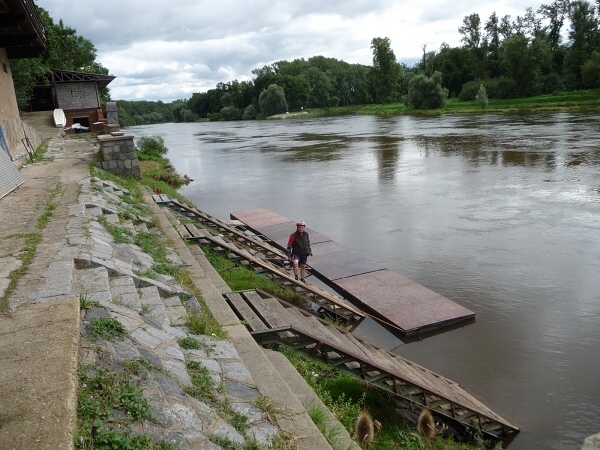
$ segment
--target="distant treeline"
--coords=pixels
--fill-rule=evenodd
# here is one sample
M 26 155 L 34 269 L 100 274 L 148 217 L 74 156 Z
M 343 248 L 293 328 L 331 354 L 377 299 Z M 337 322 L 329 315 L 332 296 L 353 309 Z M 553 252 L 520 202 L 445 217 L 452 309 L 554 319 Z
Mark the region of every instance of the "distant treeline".
M 509 16 L 499 17 L 494 13 L 484 21 L 475 13 L 465 17 L 458 29 L 463 46 L 452 48 L 444 42 L 438 50 L 428 51 L 424 45 L 422 59 L 411 67 L 397 63 L 388 38 L 376 38 L 372 40 L 373 66 L 359 65 L 321 56 L 290 61 L 279 61 L 253 71 L 253 81 L 234 81 L 221 83 L 206 92 L 194 93 L 191 98 L 167 104 L 159 102 L 118 102 L 124 124 L 140 124 L 167 121 L 191 121 L 201 118 L 224 120 L 261 117 L 260 95 L 272 84 L 283 89 L 287 111 L 297 111 L 303 108 L 317 108 L 382 103 L 411 102 L 410 89 L 412 79 L 418 76 L 433 77 L 437 71 L 441 76 L 441 86 L 448 96 L 473 101 L 483 85 L 489 99 L 513 98 L 565 91 L 600 88 L 600 2 L 557 0 L 550 4 L 543 4 L 536 10 L 527 7 L 524 15 L 513 19 Z
M 438 50 L 429 51 L 423 46 L 421 59 L 411 67 L 398 63 L 389 38 L 375 38 L 370 42 L 374 60 L 371 66 L 353 64 L 322 56 L 278 62 L 253 70 L 251 81 L 234 81 L 218 83 L 215 88 L 169 103 L 149 101 L 117 101 L 123 126 L 174 121 L 185 122 L 208 118 L 212 120 L 231 120 L 260 118 L 282 112 L 313 108 L 392 103 L 403 103 L 415 109 L 436 108 L 443 106 L 447 97 L 468 101 L 478 98 L 500 99 L 519 98 L 558 92 L 600 88 L 600 2 L 557 0 L 550 4 L 543 4 L 536 10 L 526 7 L 524 15 L 515 17 L 493 15 L 483 20 L 475 13 L 465 17 L 457 30 L 461 37 L 462 46 L 453 48 L 443 43 Z M 48 31 L 50 45 L 45 55 L 39 59 L 37 65 L 15 60 L 17 70 L 11 67 L 16 86 L 47 67 L 103 73 L 108 71 L 95 61 L 95 49 L 89 41 L 76 35 L 75 30 L 54 22 L 43 9 L 39 8 Z M 27 89 L 18 92 L 26 99 Z

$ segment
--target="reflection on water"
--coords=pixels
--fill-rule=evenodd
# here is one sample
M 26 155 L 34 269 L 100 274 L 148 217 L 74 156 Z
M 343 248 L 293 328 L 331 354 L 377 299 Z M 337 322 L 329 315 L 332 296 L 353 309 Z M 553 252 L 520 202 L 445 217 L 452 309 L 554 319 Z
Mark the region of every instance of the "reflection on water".
M 131 128 L 132 135 L 158 134 L 164 137 L 173 166 L 196 181 L 180 190 L 201 209 L 220 218 L 228 218 L 231 211 L 264 207 L 294 219 L 301 219 L 343 245 L 409 277 L 475 312 L 476 323 L 407 345 L 374 323 L 367 321 L 356 332 L 458 382 L 494 410 L 523 429 L 509 449 L 578 449 L 586 436 L 600 431 L 600 392 L 597 379 L 600 372 L 600 276 L 600 179 L 598 175 L 600 156 L 599 116 L 562 114 L 540 116 L 353 117 L 259 122 L 171 124 Z

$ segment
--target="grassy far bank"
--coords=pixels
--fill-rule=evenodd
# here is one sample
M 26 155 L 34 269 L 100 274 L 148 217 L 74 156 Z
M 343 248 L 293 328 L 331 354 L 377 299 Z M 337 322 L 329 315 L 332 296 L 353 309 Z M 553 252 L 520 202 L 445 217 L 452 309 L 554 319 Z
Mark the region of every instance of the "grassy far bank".
M 462 101 L 456 98 L 448 99 L 443 108 L 430 110 L 416 110 L 401 103 L 339 107 L 311 109 L 300 112 L 294 112 L 272 116 L 271 119 L 294 118 L 309 118 L 350 114 L 367 115 L 383 115 L 388 116 L 409 114 L 419 115 L 502 113 L 513 114 L 548 113 L 548 112 L 595 113 L 600 112 L 600 90 L 586 90 L 543 95 L 525 98 L 505 99 L 489 99 L 487 107 L 483 108 L 475 101 Z

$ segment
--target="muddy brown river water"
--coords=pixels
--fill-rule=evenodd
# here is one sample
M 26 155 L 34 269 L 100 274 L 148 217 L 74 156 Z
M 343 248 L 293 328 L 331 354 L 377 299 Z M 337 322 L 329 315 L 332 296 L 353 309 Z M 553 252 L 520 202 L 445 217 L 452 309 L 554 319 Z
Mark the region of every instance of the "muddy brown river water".
M 549 114 L 525 116 L 500 115 L 380 118 L 368 116 L 214 123 L 148 125 L 126 129 L 133 136 L 160 134 L 170 150 L 167 156 L 179 172 L 195 180 L 180 192 L 209 214 L 227 220 L 231 211 L 264 207 L 306 224 L 345 246 L 407 276 L 475 312 L 475 323 L 406 345 L 372 321 L 365 321 L 355 333 L 458 382 L 499 414 L 523 429 L 508 449 L 578 449 L 586 436 L 600 432 L 600 197 L 600 115 Z

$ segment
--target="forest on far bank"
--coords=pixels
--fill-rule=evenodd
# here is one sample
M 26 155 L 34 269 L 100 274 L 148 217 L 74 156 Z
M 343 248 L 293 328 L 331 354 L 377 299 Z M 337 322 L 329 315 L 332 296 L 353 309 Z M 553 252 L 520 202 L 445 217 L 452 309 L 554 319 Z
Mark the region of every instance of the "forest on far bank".
M 116 99 L 122 126 L 167 122 L 189 122 L 199 120 L 232 120 L 265 118 L 274 114 L 314 109 L 393 104 L 401 104 L 408 110 L 429 110 L 443 108 L 447 100 L 472 103 L 475 99 L 483 109 L 488 101 L 512 99 L 600 88 L 600 0 L 556 0 L 550 4 L 543 4 L 536 10 L 526 7 L 523 16 L 514 17 L 493 15 L 483 19 L 476 12 L 467 16 L 456 26 L 463 45 L 453 48 L 443 42 L 438 50 L 428 50 L 424 45 L 421 59 L 411 67 L 399 63 L 387 37 L 374 37 L 370 44 L 373 56 L 373 65 L 350 64 L 334 58 L 321 56 L 276 62 L 252 71 L 253 78 L 249 81 L 236 80 L 218 83 L 214 89 L 195 93 L 189 98 L 166 103 L 161 101 L 129 101 Z M 20 106 L 27 101 L 27 85 L 35 74 L 51 68 L 107 74 L 108 70 L 95 61 L 96 52 L 93 44 L 62 23 L 55 24 L 46 11 L 39 7 L 49 38 L 48 50 L 40 58 L 10 62 Z M 110 99 L 110 91 L 105 91 L 104 100 Z

